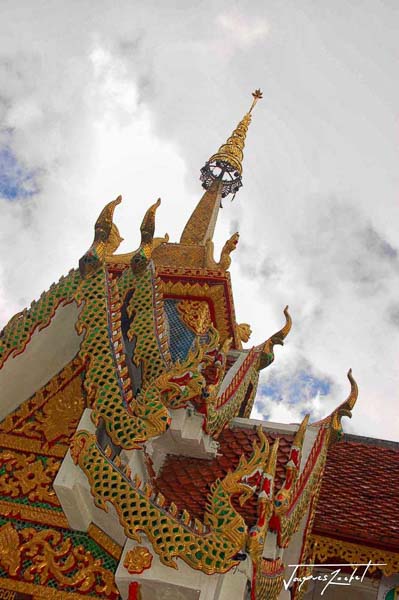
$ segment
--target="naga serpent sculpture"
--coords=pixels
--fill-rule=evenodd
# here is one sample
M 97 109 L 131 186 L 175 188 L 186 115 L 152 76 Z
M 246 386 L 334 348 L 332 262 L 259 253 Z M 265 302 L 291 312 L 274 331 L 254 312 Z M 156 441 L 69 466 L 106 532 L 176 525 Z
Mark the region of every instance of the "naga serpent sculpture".
M 253 494 L 253 488 L 245 483 L 244 479 L 250 477 L 255 471 L 264 469 L 269 451 L 269 445 L 263 431 L 258 428 L 259 444 L 254 443 L 252 456 L 247 460 L 242 455 L 236 469 L 212 485 L 204 517 L 204 523 L 192 518 L 185 509 L 179 518 L 177 514 L 177 507 L 172 503 L 167 510 L 164 506 L 165 498 L 160 494 L 156 495 L 149 484 L 142 485 L 138 477 L 131 481 L 130 474 L 122 464 L 117 465 L 99 448 L 95 436 L 85 431 L 78 431 L 71 444 L 71 454 L 75 464 L 79 465 L 88 478 L 95 504 L 99 507 L 107 511 L 107 502 L 111 503 L 115 508 L 126 535 L 138 542 L 142 541 L 138 532 L 143 532 L 148 538 L 163 564 L 177 569 L 175 557 L 179 557 L 191 567 L 209 574 L 226 572 L 239 562 L 236 556 L 239 551 L 245 548 L 248 530 L 244 519 L 231 504 L 232 496 L 238 494 L 241 505 Z
M 77 325 L 78 333 L 85 332 L 79 355 L 86 363 L 85 387 L 93 404 L 92 419 L 97 426 L 102 422 L 113 446 L 102 447 L 95 435 L 83 430 L 76 433 L 71 445 L 71 456 L 87 476 L 96 505 L 107 511 L 107 501 L 114 505 L 127 536 L 139 541 L 139 530 L 146 534 L 164 564 L 177 567 L 174 557 L 179 557 L 192 567 L 207 573 L 224 573 L 237 563 L 236 553 L 245 548 L 247 529 L 244 519 L 231 504 L 232 496 L 237 494 L 242 504 L 254 491 L 243 481 L 257 470 L 264 470 L 270 447 L 262 430 L 258 430 L 259 443 L 254 443 L 252 457 L 247 461 L 243 455 L 234 471 L 212 484 L 203 524 L 184 510 L 179 518 L 173 502 L 167 511 L 164 507 L 165 500 L 161 494 L 155 495 L 148 483 L 141 487 L 137 475 L 132 481 L 128 467 L 123 467 L 115 447 L 127 449 L 140 448 L 145 441 L 164 433 L 170 422 L 169 408 L 185 407 L 190 399 L 204 395 L 207 365 L 217 365 L 211 397 L 213 403 L 225 371 L 225 361 L 221 358 L 228 350 L 229 340 L 219 348 L 219 334 L 212 326 L 201 346 L 198 340 L 184 361 L 172 364 L 168 353 L 160 342 L 158 327 L 163 317 L 157 301 L 157 278 L 151 258 L 155 211 L 159 201 L 146 212 L 141 229 L 141 246 L 131 257 L 131 267 L 117 279 L 105 264 L 98 265 L 96 271 L 83 272 L 76 299 L 82 308 Z M 130 358 L 141 374 L 141 389 L 133 396 L 121 325 L 124 310 L 127 339 L 135 343 Z M 231 411 L 222 406 L 219 410 L 223 417 L 219 427 L 226 423 Z M 94 247 L 89 252 L 99 255 Z

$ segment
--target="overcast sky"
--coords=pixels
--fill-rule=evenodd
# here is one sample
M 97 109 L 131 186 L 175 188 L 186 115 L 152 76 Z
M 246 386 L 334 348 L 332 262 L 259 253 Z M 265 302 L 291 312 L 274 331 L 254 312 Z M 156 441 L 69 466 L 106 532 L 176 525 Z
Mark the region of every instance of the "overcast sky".
M 351 421 L 345 420 L 345 431 L 391 439 L 399 439 L 398 376 L 399 333 L 398 172 L 399 54 L 399 3 L 395 0 L 302 0 L 235 2 L 202 1 L 156 2 L 0 0 L 0 320 L 4 322 L 70 269 L 91 244 L 94 223 L 103 205 L 121 193 L 124 199 L 114 216 L 125 240 L 121 252 L 137 247 L 142 214 L 159 195 L 163 202 L 157 214 L 157 234 L 168 232 L 175 241 L 201 194 L 198 170 L 225 139 L 250 105 L 252 91 L 260 86 L 265 97 L 256 107 L 245 150 L 243 186 L 233 203 L 227 201 L 218 222 L 216 249 L 238 228 L 241 239 L 231 267 L 237 319 L 253 326 L 252 344 L 266 339 L 284 324 L 282 309 L 289 303 L 294 325 L 284 347 L 276 349 L 276 362 L 263 373 L 254 415 L 275 421 L 294 422 L 309 410 L 314 421 L 328 414 L 348 394 L 347 370 L 351 366 L 361 392 Z

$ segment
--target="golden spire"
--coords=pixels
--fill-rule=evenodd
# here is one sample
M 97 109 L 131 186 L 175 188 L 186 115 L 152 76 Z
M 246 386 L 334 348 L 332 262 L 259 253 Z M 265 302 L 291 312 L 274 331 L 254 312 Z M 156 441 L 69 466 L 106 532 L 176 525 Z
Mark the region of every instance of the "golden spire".
M 201 170 L 201 178 L 204 189 L 209 189 L 215 179 L 219 179 L 223 181 L 222 197 L 226 197 L 229 193 L 235 194 L 242 185 L 242 170 L 243 152 L 247 131 L 252 118 L 252 111 L 258 100 L 262 98 L 262 93 L 259 88 L 252 93 L 253 100 L 250 108 L 226 142 L 222 145 L 216 153 L 212 155 L 205 165 Z
M 212 240 L 214 232 L 220 204 L 221 199 L 222 181 L 216 180 L 211 183 L 210 188 L 206 191 L 190 217 L 185 227 L 181 236 L 180 243 L 187 245 L 200 245 L 205 246 L 208 241 Z
M 251 118 L 252 111 L 258 100 L 262 98 L 262 93 L 259 89 L 252 93 L 253 100 L 249 110 L 228 139 L 219 149 L 217 153 L 212 156 L 201 170 L 201 178 L 202 184 L 206 191 L 187 223 L 181 236 L 180 243 L 186 245 L 204 246 L 212 240 L 221 200 L 231 193 L 235 194 L 242 185 L 241 179 L 242 171 L 243 150 L 247 131 Z

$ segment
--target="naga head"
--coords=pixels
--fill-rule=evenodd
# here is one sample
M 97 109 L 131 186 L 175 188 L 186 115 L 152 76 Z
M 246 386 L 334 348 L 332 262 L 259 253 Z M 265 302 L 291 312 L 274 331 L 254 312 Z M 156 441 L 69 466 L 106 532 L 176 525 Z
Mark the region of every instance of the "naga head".
M 232 495 L 239 494 L 239 502 L 241 506 L 253 495 L 256 487 L 250 485 L 246 482 L 258 473 L 262 473 L 265 468 L 266 463 L 269 453 L 269 444 L 261 426 L 256 429 L 260 444 L 255 440 L 253 444 L 253 451 L 251 457 L 247 460 L 244 454 L 241 455 L 240 459 L 235 471 L 228 473 L 222 481 L 222 486 L 225 491 Z
M 186 358 L 183 362 L 176 362 L 172 368 L 160 376 L 157 380 L 157 386 L 162 395 L 162 400 L 165 406 L 174 409 L 185 407 L 190 400 L 200 396 L 204 385 L 204 378 L 201 372 L 200 366 L 203 359 L 204 350 L 197 341 L 192 351 L 191 349 Z
M 230 254 L 236 249 L 239 239 L 239 234 L 240 233 L 236 232 L 227 240 L 222 249 L 221 254 L 220 260 L 218 264 L 219 267 L 225 270 L 229 269 L 231 263 L 231 259 Z
M 250 325 L 246 323 L 241 323 L 236 325 L 237 333 L 239 338 L 242 342 L 247 343 L 249 340 L 252 333 L 252 331 Z
M 222 250 L 222 253 L 226 253 L 229 254 L 236 249 L 237 246 L 239 241 L 239 233 L 235 232 L 225 243 Z

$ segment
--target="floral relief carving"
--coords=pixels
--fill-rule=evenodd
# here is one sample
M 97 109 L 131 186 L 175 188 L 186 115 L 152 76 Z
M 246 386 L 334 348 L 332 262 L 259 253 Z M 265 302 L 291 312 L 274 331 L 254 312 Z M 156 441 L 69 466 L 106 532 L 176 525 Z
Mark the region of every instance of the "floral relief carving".
M 70 436 L 75 430 L 84 408 L 84 404 L 81 392 L 81 383 L 79 377 L 74 377 L 65 388 L 57 391 L 44 405 L 42 409 L 35 412 L 34 419 L 25 421 L 20 427 L 14 429 L 14 433 L 20 433 L 30 438 L 43 439 L 46 446 L 59 441 L 67 442 Z
M 87 593 L 94 592 L 102 597 L 114 599 L 119 598 L 119 594 L 114 582 L 113 573 L 103 567 L 101 559 L 95 559 L 92 554 L 81 545 L 73 546 L 72 540 L 54 529 L 38 530 L 32 527 L 17 530 L 12 523 L 8 522 L 0 528 L 0 566 L 12 577 L 18 576 L 18 581 L 37 582 L 44 586 L 51 579 L 55 580 L 60 588 L 74 588 L 81 593 Z
M 137 546 L 127 552 L 125 558 L 124 562 L 124 566 L 130 574 L 141 573 L 145 570 L 151 567 L 153 556 L 146 547 L 142 546 Z
M 60 505 L 52 487 L 52 483 L 60 465 L 60 461 L 54 458 L 37 456 L 33 454 L 28 454 L 7 450 L 0 452 L 0 489 L 0 495 L 16 498 L 26 495 L 31 502 L 39 501 L 49 503 L 53 505 Z

